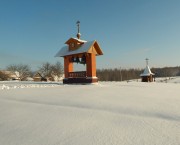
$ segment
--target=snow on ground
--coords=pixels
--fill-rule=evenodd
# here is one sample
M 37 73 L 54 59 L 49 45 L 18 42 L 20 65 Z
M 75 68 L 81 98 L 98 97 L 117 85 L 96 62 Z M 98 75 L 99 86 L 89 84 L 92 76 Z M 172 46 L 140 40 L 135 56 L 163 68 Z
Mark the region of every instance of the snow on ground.
M 180 83 L 180 77 L 166 77 L 164 78 L 157 78 L 156 81 L 159 82 L 172 83 Z
M 9 86 L 9 89 L 0 89 L 0 144 L 5 145 L 171 145 L 180 145 L 180 139 L 180 83 L 162 83 L 120 82 L 100 82 L 99 84 L 91 85 L 62 85 L 62 83 L 33 83 L 17 82 L 15 83 L 1 82 L 0 86 Z
M 7 89 L 7 90 L 11 89 L 24 88 L 32 88 L 47 87 L 52 87 L 62 84 L 62 82 L 33 82 L 29 81 L 31 82 L 26 81 L 22 82 L 24 81 L 3 81 L 1 82 L 0 80 L 0 90 L 3 89 L 1 90 Z

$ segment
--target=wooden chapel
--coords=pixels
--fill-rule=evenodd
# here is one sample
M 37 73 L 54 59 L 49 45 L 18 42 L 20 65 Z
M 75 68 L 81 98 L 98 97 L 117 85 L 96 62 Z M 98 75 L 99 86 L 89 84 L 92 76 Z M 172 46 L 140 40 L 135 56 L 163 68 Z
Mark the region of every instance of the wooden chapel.
M 80 30 L 80 23 L 81 22 L 77 21 L 77 25 L 78 29 L 77 38 L 71 38 L 66 41 L 65 44 L 67 44 L 66 46 L 62 47 L 60 51 L 56 54 L 56 57 L 63 57 L 64 59 L 64 76 L 63 83 L 66 84 L 79 84 L 94 83 L 98 82 L 98 79 L 96 75 L 96 56 L 103 55 L 103 53 L 97 41 L 96 40 L 90 41 L 81 40 L 80 37 L 81 37 Z M 73 71 L 73 63 L 76 63 L 86 65 L 86 71 Z
M 140 73 L 141 81 L 144 82 L 151 82 L 155 81 L 154 75 L 155 77 L 155 75 L 156 74 L 152 73 L 148 65 L 148 60 L 150 60 L 146 58 L 146 68 L 145 68 L 143 73 L 141 75 Z M 153 79 L 153 78 L 154 78 L 154 79 Z

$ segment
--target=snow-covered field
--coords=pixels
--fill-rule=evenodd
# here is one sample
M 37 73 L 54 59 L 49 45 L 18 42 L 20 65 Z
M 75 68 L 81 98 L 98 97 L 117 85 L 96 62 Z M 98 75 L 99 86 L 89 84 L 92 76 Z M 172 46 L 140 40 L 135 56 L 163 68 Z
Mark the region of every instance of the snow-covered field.
M 62 83 L 8 82 L 0 82 L 0 145 L 180 145 L 180 78 L 175 79 L 175 78 L 165 83 L 161 81 L 152 83 L 132 82 L 100 82 L 99 84 L 91 85 L 62 85 Z

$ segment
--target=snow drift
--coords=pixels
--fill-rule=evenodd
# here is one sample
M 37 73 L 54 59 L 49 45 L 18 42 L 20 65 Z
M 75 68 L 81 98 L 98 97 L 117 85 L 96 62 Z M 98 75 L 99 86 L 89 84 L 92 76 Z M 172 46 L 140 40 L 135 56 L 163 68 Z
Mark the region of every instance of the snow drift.
M 19 83 L 13 84 L 1 83 L 0 86 L 9 86 L 9 89 L 0 89 L 0 144 L 5 145 L 87 145 L 139 145 L 143 144 L 150 145 L 167 145 L 171 144 L 176 145 L 180 145 L 180 90 L 179 92 L 180 84 L 178 83 L 161 83 L 121 82 L 117 83 L 113 82 L 100 82 L 99 84 L 93 85 L 67 85 L 46 83 L 44 84 L 23 84 Z M 15 90 L 13 86 L 17 86 Z M 27 86 L 23 88 L 19 86 Z

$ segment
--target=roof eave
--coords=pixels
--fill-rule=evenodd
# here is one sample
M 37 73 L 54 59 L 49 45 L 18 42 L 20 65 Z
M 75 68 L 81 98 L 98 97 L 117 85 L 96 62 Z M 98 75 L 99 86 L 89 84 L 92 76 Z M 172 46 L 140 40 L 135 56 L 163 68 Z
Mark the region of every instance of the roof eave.
M 98 44 L 96 40 L 95 40 L 93 45 L 96 45 L 97 49 L 97 55 L 96 53 L 97 57 L 99 55 L 103 55 L 102 49 L 101 49 L 99 44 Z
M 145 76 L 156 75 L 153 73 L 149 73 L 151 74 L 140 74 L 141 77 Z

